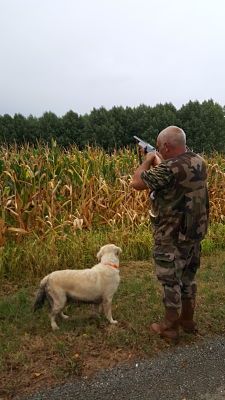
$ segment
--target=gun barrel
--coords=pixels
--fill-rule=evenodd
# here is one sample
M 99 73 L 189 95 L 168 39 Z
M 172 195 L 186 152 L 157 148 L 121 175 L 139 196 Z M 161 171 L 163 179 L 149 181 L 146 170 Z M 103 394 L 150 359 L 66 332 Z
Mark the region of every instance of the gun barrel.
M 133 138 L 139 141 L 141 141 L 143 140 L 136 136 L 132 136 L 135 137 Z
M 138 145 L 140 145 L 143 149 L 144 147 L 144 149 L 146 153 L 150 152 L 155 151 L 155 148 L 153 146 L 139 138 L 140 137 L 134 136 L 133 135 L 134 139 L 136 139 L 138 141 Z

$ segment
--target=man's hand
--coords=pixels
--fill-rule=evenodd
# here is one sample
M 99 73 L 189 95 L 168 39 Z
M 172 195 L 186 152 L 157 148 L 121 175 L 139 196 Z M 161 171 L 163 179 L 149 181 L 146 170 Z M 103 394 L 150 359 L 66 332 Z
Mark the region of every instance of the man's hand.
M 147 153 L 144 160 L 149 161 L 150 165 L 150 166 L 154 167 L 160 164 L 162 161 L 158 153 L 156 152 L 150 152 L 152 153 Z
M 152 167 L 156 167 L 158 165 L 162 162 L 157 152 L 150 152 L 146 154 L 145 155 L 145 159 L 142 164 L 138 167 L 134 174 L 132 178 L 131 185 L 134 189 L 139 190 L 143 190 L 148 188 L 144 182 L 141 178 L 141 173 L 144 171 L 148 170 Z M 145 153 L 141 151 L 142 155 L 143 154 Z
M 148 170 L 150 167 L 154 167 L 158 165 L 162 162 L 161 155 L 156 151 L 151 152 L 147 153 L 145 152 L 143 148 L 139 146 L 138 148 L 139 156 L 139 160 L 141 160 L 144 155 L 145 160 L 148 161 L 149 161 L 149 166 Z

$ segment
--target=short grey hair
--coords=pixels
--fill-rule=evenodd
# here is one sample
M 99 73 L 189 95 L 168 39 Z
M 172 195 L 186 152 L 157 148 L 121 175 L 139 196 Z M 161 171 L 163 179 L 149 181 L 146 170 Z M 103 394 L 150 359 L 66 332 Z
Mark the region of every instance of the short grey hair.
M 159 133 L 158 138 L 163 144 L 166 142 L 172 146 L 173 147 L 187 146 L 186 145 L 186 135 L 184 131 L 180 128 L 176 126 L 170 126 L 166 128 Z

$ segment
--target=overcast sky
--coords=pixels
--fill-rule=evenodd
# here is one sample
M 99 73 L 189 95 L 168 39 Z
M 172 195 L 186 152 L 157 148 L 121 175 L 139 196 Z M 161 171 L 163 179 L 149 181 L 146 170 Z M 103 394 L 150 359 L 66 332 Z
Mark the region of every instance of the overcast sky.
M 40 116 L 46 111 L 51 111 L 60 116 L 72 109 L 80 114 L 88 113 L 94 108 L 105 107 L 109 109 L 114 106 L 132 107 L 144 104 L 153 106 L 159 103 L 172 102 L 177 108 L 191 100 L 203 101 L 211 98 L 222 105 L 225 105 L 225 0 L 0 0 L 0 114 L 21 113 L 26 116 L 30 114 Z

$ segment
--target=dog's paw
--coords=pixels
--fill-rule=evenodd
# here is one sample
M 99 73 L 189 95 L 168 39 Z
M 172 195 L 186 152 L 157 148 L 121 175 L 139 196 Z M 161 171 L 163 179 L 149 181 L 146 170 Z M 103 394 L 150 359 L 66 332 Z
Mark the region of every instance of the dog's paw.
M 61 317 L 65 320 L 68 320 L 69 318 L 69 316 L 63 313 L 61 313 Z
M 111 320 L 110 323 L 113 324 L 117 324 L 119 322 L 116 320 Z
M 55 331 L 59 330 L 59 326 L 55 324 L 56 325 L 52 325 L 52 330 Z

